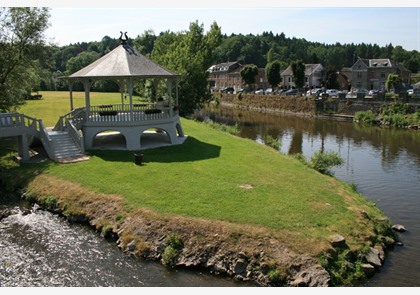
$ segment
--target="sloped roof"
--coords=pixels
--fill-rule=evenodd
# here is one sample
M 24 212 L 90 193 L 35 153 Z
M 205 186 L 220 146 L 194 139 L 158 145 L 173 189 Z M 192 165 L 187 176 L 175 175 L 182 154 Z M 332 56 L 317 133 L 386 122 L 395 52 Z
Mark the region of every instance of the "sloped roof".
M 242 65 L 238 62 L 236 61 L 234 62 L 227 62 L 218 64 L 211 66 L 208 70 L 210 73 L 215 72 L 229 72 L 241 66 Z
M 311 74 L 315 72 L 316 69 L 322 69 L 322 65 L 320 64 L 305 64 L 305 74 L 306 76 L 310 76 Z M 290 64 L 281 74 L 281 76 L 292 76 L 293 74 L 292 68 Z
M 70 79 L 85 78 L 107 78 L 130 77 L 140 77 L 144 78 L 159 77 L 175 77 L 179 75 L 161 66 L 142 55 L 126 44 L 121 44 L 110 52 L 84 68 L 69 76 Z

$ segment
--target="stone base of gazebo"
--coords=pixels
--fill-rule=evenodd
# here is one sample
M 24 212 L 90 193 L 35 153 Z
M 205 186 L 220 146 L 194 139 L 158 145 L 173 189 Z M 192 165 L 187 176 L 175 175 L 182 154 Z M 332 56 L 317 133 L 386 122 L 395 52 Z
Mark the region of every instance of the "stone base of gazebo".
M 104 149 L 104 145 L 108 149 L 115 149 L 135 151 L 147 148 L 165 145 L 174 145 L 181 144 L 186 140 L 181 125 L 178 115 L 174 119 L 164 122 L 156 122 L 148 124 L 144 124 L 145 122 L 137 126 L 117 126 L 114 124 L 97 126 L 83 126 L 84 145 L 86 150 Z

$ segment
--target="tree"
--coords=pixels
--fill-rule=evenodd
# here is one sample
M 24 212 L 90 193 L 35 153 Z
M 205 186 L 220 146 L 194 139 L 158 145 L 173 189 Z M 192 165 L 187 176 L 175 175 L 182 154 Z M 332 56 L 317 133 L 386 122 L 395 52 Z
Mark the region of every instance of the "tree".
M 268 63 L 265 70 L 266 70 L 266 77 L 269 84 L 271 85 L 273 89 L 281 82 L 280 70 L 281 66 L 279 61 L 273 61 L 272 63 Z
M 401 79 L 398 75 L 394 74 L 389 74 L 388 76 L 385 84 L 387 91 L 391 91 L 391 89 L 394 89 L 396 93 L 397 92 L 399 91 L 399 87 L 401 80 Z
M 336 67 L 331 65 L 327 67 L 326 72 L 325 83 L 326 81 L 326 87 L 329 89 L 337 89 L 339 86 L 338 79 L 338 75 L 337 73 L 338 71 Z
M 49 27 L 49 8 L 27 7 L 12 7 L 6 8 L 2 7 L 0 11 L 0 111 L 4 112 L 12 110 L 25 103 L 25 97 L 39 81 L 38 71 L 39 65 L 39 60 L 43 58 L 43 50 L 45 46 L 44 35 L 44 31 Z
M 215 21 L 208 32 L 205 35 L 203 25 L 199 25 L 198 22 L 190 23 L 189 31 L 178 33 L 172 33 L 168 31 L 158 36 L 155 43 L 151 56 L 154 61 L 181 75 L 179 87 L 180 115 L 188 115 L 194 112 L 197 108 L 201 108 L 205 103 L 211 100 L 211 94 L 208 85 L 208 68 L 214 63 L 215 55 L 215 48 L 220 45 L 222 36 L 220 28 Z
M 258 74 L 258 67 L 254 64 L 248 64 L 243 67 L 240 72 L 240 75 L 243 81 L 251 88 L 251 85 L 255 83 L 256 77 Z
M 292 70 L 293 74 L 293 79 L 294 77 L 295 84 L 298 89 L 303 88 L 305 81 L 305 65 L 300 59 L 299 61 L 293 62 L 291 65 Z

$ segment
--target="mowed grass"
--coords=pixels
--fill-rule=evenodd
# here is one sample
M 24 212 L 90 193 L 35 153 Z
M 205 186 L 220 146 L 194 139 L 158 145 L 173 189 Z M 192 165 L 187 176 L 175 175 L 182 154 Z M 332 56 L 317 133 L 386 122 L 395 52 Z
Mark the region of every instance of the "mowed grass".
M 140 166 L 134 164 L 134 151 L 89 151 L 90 161 L 68 164 L 48 163 L 42 172 L 80 184 L 94 192 L 120 195 L 124 197 L 126 206 L 131 209 L 141 207 L 165 214 L 172 214 L 251 225 L 287 232 L 291 232 L 300 237 L 299 245 L 308 241 L 325 242 L 330 234 L 339 234 L 345 236 L 349 244 L 354 243 L 362 236 L 370 234 L 372 230 L 370 225 L 359 222 L 360 211 L 364 210 L 372 217 L 382 216 L 381 212 L 358 194 L 351 191 L 350 186 L 328 176 L 323 175 L 305 166 L 298 161 L 269 147 L 210 128 L 203 123 L 182 119 L 181 122 L 185 133 L 188 137 L 184 144 L 141 151 L 144 155 L 144 164 Z M 45 98 L 41 101 L 30 101 L 23 111 L 29 115 L 44 119 L 43 114 L 47 114 L 48 122 L 55 122 L 58 117 L 63 114 L 64 97 L 63 93 L 42 93 Z M 113 95 L 93 93 L 101 103 L 110 103 Z M 20 169 L 36 169 L 36 164 L 23 165 Z M 288 240 L 291 247 L 298 241 Z

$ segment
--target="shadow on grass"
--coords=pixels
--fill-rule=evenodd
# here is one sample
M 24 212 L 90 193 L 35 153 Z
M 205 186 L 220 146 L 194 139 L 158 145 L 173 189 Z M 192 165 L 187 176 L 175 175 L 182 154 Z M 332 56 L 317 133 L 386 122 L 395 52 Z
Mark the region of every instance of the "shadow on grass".
M 88 155 L 98 157 L 106 161 L 129 162 L 134 162 L 134 154 L 140 153 L 144 155 L 143 159 L 143 163 L 156 162 L 162 163 L 183 162 L 199 161 L 219 157 L 220 153 L 221 147 L 200 141 L 193 137 L 189 136 L 183 144 L 163 147 L 138 151 L 122 151 L 112 150 L 104 151 L 106 150 L 90 151 Z
M 52 163 L 45 154 L 42 146 L 30 147 L 33 151 L 39 153 L 35 156 L 33 156 L 29 162 L 21 164 L 16 163 L 13 159 L 18 153 L 17 142 L 15 138 L 2 138 L 0 141 L 0 191 L 7 193 L 19 193 L 20 190 L 26 187 L 29 182 L 35 177 L 43 172 Z

